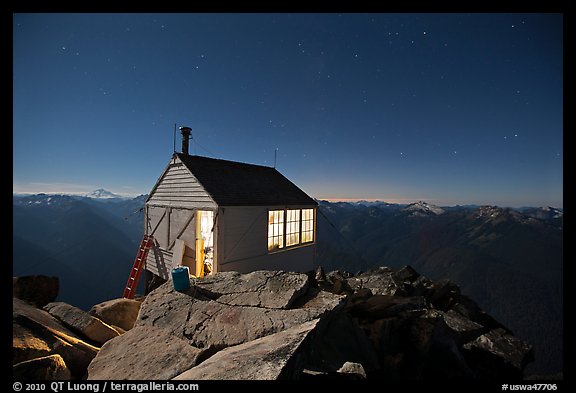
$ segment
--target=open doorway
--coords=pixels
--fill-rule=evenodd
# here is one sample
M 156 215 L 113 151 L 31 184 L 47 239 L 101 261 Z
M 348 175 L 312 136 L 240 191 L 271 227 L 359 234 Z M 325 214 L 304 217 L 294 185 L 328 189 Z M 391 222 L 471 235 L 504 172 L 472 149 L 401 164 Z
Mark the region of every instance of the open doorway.
M 202 277 L 213 274 L 216 269 L 214 262 L 214 212 L 207 210 L 197 210 L 196 215 L 196 277 Z

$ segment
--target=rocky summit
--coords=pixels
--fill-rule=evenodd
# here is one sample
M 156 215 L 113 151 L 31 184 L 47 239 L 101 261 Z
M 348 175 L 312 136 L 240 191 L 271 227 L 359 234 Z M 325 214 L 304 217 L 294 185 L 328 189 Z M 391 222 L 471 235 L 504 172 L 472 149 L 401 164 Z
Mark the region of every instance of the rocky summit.
M 178 292 L 170 280 L 146 295 L 135 314 L 133 301 L 114 300 L 94 307 L 90 313 L 59 303 L 49 303 L 41 309 L 15 298 L 14 327 L 14 375 L 29 375 L 30 364 L 45 365 L 43 370 L 36 372 L 37 378 L 56 379 L 198 380 L 363 379 L 437 380 L 442 379 L 492 379 L 522 380 L 525 366 L 533 359 L 532 347 L 513 335 L 511 331 L 482 310 L 474 301 L 460 293 L 459 287 L 447 280 L 431 281 L 408 266 L 398 270 L 382 267 L 355 275 L 339 271 L 325 272 L 320 268 L 314 272 L 256 271 L 251 273 L 223 272 L 201 279 L 191 278 L 189 290 Z M 123 322 L 119 329 L 122 310 L 131 310 L 132 320 Z M 56 340 L 66 340 L 74 350 L 63 351 Z M 107 321 L 98 318 L 108 314 Z

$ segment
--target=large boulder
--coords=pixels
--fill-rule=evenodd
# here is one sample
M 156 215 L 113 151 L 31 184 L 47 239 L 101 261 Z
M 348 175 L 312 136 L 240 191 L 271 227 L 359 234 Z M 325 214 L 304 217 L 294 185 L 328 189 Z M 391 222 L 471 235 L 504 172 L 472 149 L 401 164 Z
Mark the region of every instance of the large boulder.
M 413 314 L 423 313 L 427 308 L 426 300 L 422 296 L 410 297 L 402 297 L 387 295 L 374 295 L 364 300 L 348 303 L 347 310 L 350 314 L 358 318 L 371 319 L 378 319 L 395 316 L 400 313 L 405 312 L 409 312 Z
M 430 303 L 437 309 L 446 311 L 448 310 L 460 301 L 460 295 L 461 297 L 460 288 L 455 284 L 448 279 L 444 279 L 436 282 L 431 285 L 431 292 L 429 296 Z
M 203 351 L 190 345 L 187 341 L 177 337 L 161 329 L 150 326 L 137 326 L 118 338 L 108 341 L 101 349 L 98 355 L 90 364 L 88 370 L 88 379 L 103 380 L 111 379 L 116 380 L 163 380 L 172 378 L 196 365 Z
M 442 313 L 443 319 L 446 324 L 454 333 L 459 344 L 463 344 L 474 339 L 483 333 L 487 329 L 479 324 L 470 320 L 459 313 L 451 309 L 448 312 Z
M 165 379 L 176 371 L 180 373 L 195 366 L 197 361 L 209 358 L 220 351 L 294 328 L 327 315 L 343 308 L 345 297 L 311 288 L 306 274 L 278 271 L 258 271 L 246 274 L 223 272 L 201 279 L 191 279 L 191 288 L 184 292 L 176 291 L 170 281 L 160 286 L 146 296 L 140 307 L 138 318 L 132 329 L 106 343 L 89 368 L 89 378 Z M 127 364 L 129 368 L 125 370 L 117 364 Z M 361 334 L 360 328 L 356 327 L 356 333 Z
M 195 285 L 206 293 L 212 298 L 217 298 L 219 302 L 232 306 L 248 306 L 279 309 L 288 309 L 295 300 L 306 292 L 309 280 L 307 274 L 281 271 L 266 271 L 262 270 L 244 274 L 236 272 L 224 272 L 195 281 Z
M 458 302 L 451 307 L 452 310 L 462 315 L 468 319 L 481 325 L 488 330 L 504 329 L 507 333 L 511 334 L 511 331 L 479 307 L 478 304 L 471 299 L 464 295 L 460 295 Z
M 498 328 L 482 335 L 463 346 L 466 358 L 475 371 L 477 378 L 489 379 L 500 379 L 507 378 L 522 379 L 524 367 L 534 359 L 533 348 L 529 345 L 510 334 L 506 330 Z
M 140 307 L 142 302 L 138 300 L 122 298 L 114 299 L 97 304 L 90 309 L 89 314 L 101 320 L 109 325 L 119 327 L 125 331 L 132 329 L 137 318 Z
M 71 379 L 71 373 L 62 357 L 58 354 L 54 354 L 25 361 L 13 365 L 13 372 L 12 376 L 14 380 L 67 380 Z
M 448 280 L 432 281 L 420 275 L 409 265 L 397 271 L 385 268 L 379 268 L 347 279 L 348 283 L 354 292 L 348 299 L 346 311 L 366 333 L 376 352 L 381 369 L 374 373 L 381 378 L 404 379 L 473 378 L 494 378 L 513 377 L 520 378 L 527 363 L 532 359 L 530 346 L 513 336 L 511 332 L 486 313 L 472 300 L 461 294 L 459 287 Z
M 175 377 L 178 380 L 199 380 L 207 379 L 230 380 L 263 380 L 292 379 L 298 376 L 302 371 L 303 362 L 298 355 L 298 351 L 312 330 L 316 328 L 320 319 L 316 319 L 293 327 L 277 333 L 222 350 L 199 365 Z
M 59 292 L 59 279 L 56 277 L 51 277 L 43 275 L 35 275 L 31 276 L 25 276 L 13 277 L 13 296 L 40 308 L 49 303 L 55 301 Z
M 402 293 L 402 288 L 395 278 L 393 270 L 387 267 L 380 267 L 347 279 L 348 286 L 355 291 L 366 288 L 371 290 L 374 295 L 394 295 Z
M 405 326 L 407 334 L 402 335 L 400 331 L 396 334 L 403 339 L 404 351 L 404 362 L 402 372 L 402 378 L 429 379 L 442 379 L 469 378 L 473 375 L 462 353 L 456 332 L 448 326 L 441 311 L 429 308 L 425 313 L 415 318 L 407 319 Z
M 349 361 L 361 364 L 367 372 L 377 371 L 380 367 L 377 354 L 372 344 L 366 334 L 350 316 L 344 312 L 334 312 L 322 318 L 321 323 L 318 328 L 318 333 L 310 343 L 310 349 L 306 357 L 306 363 L 305 368 L 308 370 L 320 371 L 334 375 L 341 367 L 345 363 Z
M 112 327 L 106 324 L 99 319 L 91 316 L 87 312 L 63 302 L 55 302 L 44 305 L 44 310 L 48 311 L 51 315 L 57 318 L 61 321 L 68 327 L 80 333 L 89 339 L 99 344 L 103 344 L 107 341 L 115 337 L 119 336 L 119 332 Z
M 339 271 L 324 274 L 322 269 L 304 274 L 279 271 L 259 271 L 246 274 L 223 272 L 201 279 L 191 279 L 190 289 L 181 292 L 174 290 L 172 282 L 167 282 L 148 294 L 142 303 L 134 327 L 126 333 L 107 342 L 90 366 L 89 378 L 132 379 L 272 379 L 295 378 L 318 379 L 443 379 L 519 377 L 530 360 L 531 349 L 461 293 L 456 285 L 446 280 L 434 282 L 420 275 L 409 265 L 396 271 L 383 267 L 355 276 Z M 38 344 L 36 351 L 42 354 L 46 349 Z
M 89 364 L 96 355 L 99 349 L 85 341 L 74 332 L 63 326 L 61 322 L 45 311 L 34 307 L 19 299 L 13 297 L 13 364 L 41 357 L 57 354 L 61 356 L 75 378 L 82 378 Z
M 415 269 L 408 265 L 407 265 L 392 273 L 392 275 L 395 281 L 401 283 L 413 283 L 420 275 Z
M 164 329 L 177 337 L 187 340 L 194 347 L 208 349 L 210 353 L 275 333 L 317 318 L 337 307 L 342 303 L 343 297 L 331 294 L 318 298 L 303 296 L 307 283 L 307 276 L 302 274 L 279 272 L 255 272 L 244 275 L 235 272 L 217 273 L 204 280 L 199 280 L 184 292 L 174 290 L 172 283 L 168 282 L 162 285 L 148 295 L 143 303 L 135 326 L 152 326 Z M 286 309 L 290 306 L 297 303 L 300 308 Z

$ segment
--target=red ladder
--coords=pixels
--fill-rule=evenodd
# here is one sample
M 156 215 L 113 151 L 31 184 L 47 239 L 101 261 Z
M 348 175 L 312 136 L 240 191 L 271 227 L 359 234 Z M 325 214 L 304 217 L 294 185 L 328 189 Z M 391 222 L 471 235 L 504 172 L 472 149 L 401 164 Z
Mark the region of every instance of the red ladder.
M 137 288 L 139 279 L 141 275 L 144 262 L 151 247 L 153 243 L 153 236 L 145 235 L 144 236 L 141 243 L 135 260 L 129 277 L 124 290 L 123 297 L 129 299 L 133 299 Z

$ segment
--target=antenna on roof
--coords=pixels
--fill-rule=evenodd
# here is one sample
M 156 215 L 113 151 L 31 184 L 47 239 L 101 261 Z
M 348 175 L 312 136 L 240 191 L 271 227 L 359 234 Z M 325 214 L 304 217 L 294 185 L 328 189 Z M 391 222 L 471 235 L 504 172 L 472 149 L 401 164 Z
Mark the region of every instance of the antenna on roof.
M 277 161 L 277 156 L 278 148 L 275 148 L 274 161 L 274 167 L 273 167 L 275 170 Z
M 175 143 L 176 135 L 176 129 L 177 125 L 178 124 L 174 123 L 173 141 L 173 153 L 177 152 L 176 151 L 176 141 Z

